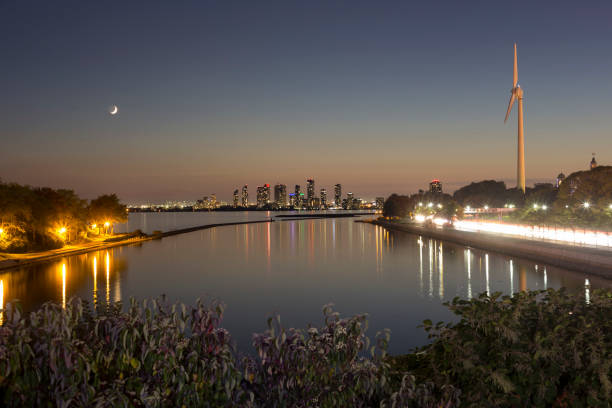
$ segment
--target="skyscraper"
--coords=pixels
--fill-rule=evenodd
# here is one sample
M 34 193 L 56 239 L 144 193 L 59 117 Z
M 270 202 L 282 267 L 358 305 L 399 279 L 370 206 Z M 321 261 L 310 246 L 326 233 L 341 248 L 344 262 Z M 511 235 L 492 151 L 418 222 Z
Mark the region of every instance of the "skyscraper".
M 239 190 L 237 189 L 235 189 L 233 193 L 233 208 L 237 208 L 239 204 Z
M 286 207 L 287 203 L 287 190 L 286 185 L 282 184 L 276 184 L 274 188 L 274 201 L 279 208 L 281 208 Z
M 263 185 L 265 186 L 258 186 L 257 189 L 257 207 L 259 208 L 263 208 L 268 205 L 268 204 L 270 200 L 270 185 L 268 184 Z
M 352 192 L 348 192 L 347 195 L 347 208 L 345 209 L 353 209 L 353 203 L 354 199 L 353 198 L 353 194 Z
M 340 207 L 342 203 L 341 194 L 342 196 L 342 189 L 341 184 L 336 184 L 334 187 L 334 203 L 336 207 Z
M 441 182 L 437 179 L 435 179 L 430 182 L 430 192 L 433 193 L 442 193 L 442 186 Z
M 248 207 L 248 185 L 244 185 L 242 189 L 242 207 Z
M 385 198 L 383 197 L 376 197 L 376 209 L 382 210 L 384 206 Z
M 326 189 L 322 188 L 320 191 L 320 208 L 325 209 L 327 208 L 327 194 Z
M 309 208 L 313 208 L 314 206 L 315 190 L 315 186 L 314 179 L 307 179 L 307 207 Z
M 301 199 L 303 195 L 302 193 L 301 195 L 301 189 L 300 185 L 295 185 L 295 189 L 294 191 L 295 199 L 294 197 L 295 203 L 294 202 L 295 208 L 301 208 L 302 204 Z

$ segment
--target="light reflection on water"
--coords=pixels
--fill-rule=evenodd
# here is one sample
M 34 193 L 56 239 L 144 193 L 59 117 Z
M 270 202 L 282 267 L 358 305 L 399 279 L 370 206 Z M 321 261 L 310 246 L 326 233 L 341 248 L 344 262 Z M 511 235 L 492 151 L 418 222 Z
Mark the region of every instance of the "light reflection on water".
M 251 334 L 265 329 L 265 318 L 280 311 L 285 325 L 303 327 L 310 323 L 321 324 L 321 306 L 332 301 L 341 314 L 370 313 L 370 337 L 383 328 L 392 329 L 391 352 L 399 353 L 426 342 L 426 336 L 417 326 L 423 319 L 448 320 L 454 318 L 441 304 L 456 296 L 470 298 L 484 292 L 490 293 L 564 286 L 574 291 L 583 291 L 588 300 L 592 289 L 611 285 L 610 281 L 462 246 L 355 222 L 351 219 L 290 221 L 232 226 L 200 231 L 136 245 L 94 252 L 0 274 L 0 308 L 5 302 L 20 298 L 25 310 L 31 310 L 47 300 L 54 300 L 64 305 L 71 296 L 79 296 L 93 303 L 125 300 L 133 296 L 140 299 L 165 294 L 171 299 L 193 304 L 196 298 L 209 296 L 223 301 L 227 306 L 224 324 L 242 349 L 249 350 Z

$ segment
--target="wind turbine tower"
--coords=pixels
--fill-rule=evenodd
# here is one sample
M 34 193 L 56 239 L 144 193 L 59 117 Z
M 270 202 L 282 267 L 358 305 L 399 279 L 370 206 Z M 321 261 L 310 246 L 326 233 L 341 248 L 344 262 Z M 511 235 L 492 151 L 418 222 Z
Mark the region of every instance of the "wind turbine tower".
M 517 53 L 516 42 L 514 45 L 514 61 L 513 82 L 513 86 L 511 90 L 511 96 L 504 122 L 506 122 L 510 114 L 513 105 L 516 100 L 518 100 L 518 135 L 517 180 L 517 187 L 525 194 L 525 171 L 524 148 L 524 136 L 523 113 L 523 91 L 518 82 Z

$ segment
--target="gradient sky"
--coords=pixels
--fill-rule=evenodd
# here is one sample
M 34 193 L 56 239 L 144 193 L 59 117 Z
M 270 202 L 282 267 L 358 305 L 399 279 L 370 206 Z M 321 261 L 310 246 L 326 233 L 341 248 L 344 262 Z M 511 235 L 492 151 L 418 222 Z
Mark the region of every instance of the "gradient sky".
M 561 171 L 567 173 L 586 168 L 594 151 L 600 163 L 612 163 L 612 2 L 566 1 L 495 2 L 441 1 L 161 1 L 49 1 L 5 0 L 0 2 L 0 178 L 4 181 L 69 188 L 88 198 L 114 191 L 126 202 L 159 202 L 169 199 L 193 200 L 212 193 L 228 201 L 234 188 L 248 183 L 253 197 L 256 185 L 280 182 L 292 186 L 312 177 L 329 192 L 336 182 L 363 198 L 416 191 L 439 177 L 448 193 L 470 181 L 495 178 L 515 185 L 516 163 L 516 111 L 504 126 L 503 120 L 511 89 L 513 42 L 518 42 L 519 82 L 525 91 L 526 182 L 551 181 Z M 118 116 L 108 115 L 108 108 L 115 103 L 120 109 Z

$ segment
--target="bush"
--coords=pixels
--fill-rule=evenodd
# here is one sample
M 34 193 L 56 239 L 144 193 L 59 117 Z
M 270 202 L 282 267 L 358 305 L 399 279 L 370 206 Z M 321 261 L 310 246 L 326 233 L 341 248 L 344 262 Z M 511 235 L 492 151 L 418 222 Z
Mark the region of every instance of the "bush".
M 514 297 L 484 294 L 470 301 L 455 299 L 447 306 L 462 318 L 454 325 L 424 321 L 424 327 L 433 341 L 413 354 L 390 358 L 386 354 L 389 331 L 378 334 L 372 347 L 365 333 L 368 324 L 364 315 L 341 319 L 329 306 L 324 307 L 325 325 L 304 330 L 282 328 L 279 317 L 269 319 L 267 332 L 254 335 L 255 355 L 239 357 L 226 330 L 220 327 L 224 308 L 218 303 L 205 304 L 199 301 L 192 308 L 179 304 L 169 305 L 163 300 L 132 302 L 125 312 L 120 303 L 94 307 L 76 298 L 65 306 L 49 303 L 27 317 L 8 304 L 0 332 L 0 404 L 7 406 L 144 406 L 151 407 L 198 406 L 279 407 L 424 407 L 609 406 L 612 388 L 610 381 L 612 370 L 611 341 L 612 291 L 595 291 L 587 298 L 552 289 L 548 291 L 517 293 Z
M 548 289 L 548 291 L 520 292 L 511 297 L 496 293 L 489 297 L 485 294 L 468 301 L 456 298 L 447 306 L 462 319 L 455 325 L 432 324 L 430 320 L 423 323 L 434 342 L 420 350 L 421 360 L 419 371 L 439 386 L 450 384 L 463 390 L 462 406 L 488 406 L 505 407 L 528 406 L 571 406 L 608 407 L 612 396 L 612 322 L 612 292 L 603 290 L 593 292 L 587 300 L 584 295 L 572 295 L 563 290 Z

